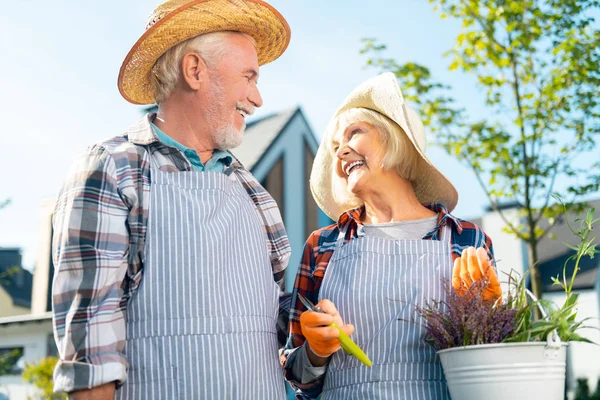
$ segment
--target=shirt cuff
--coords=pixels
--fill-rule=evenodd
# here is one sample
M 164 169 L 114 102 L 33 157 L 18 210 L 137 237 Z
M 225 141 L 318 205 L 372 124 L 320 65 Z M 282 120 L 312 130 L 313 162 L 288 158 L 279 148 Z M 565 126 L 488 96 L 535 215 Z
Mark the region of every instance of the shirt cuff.
M 90 389 L 110 382 L 116 382 L 117 386 L 123 385 L 127 377 L 127 361 L 119 352 L 113 355 L 107 357 L 111 359 L 105 363 L 98 365 L 78 361 L 74 362 L 60 360 L 57 364 L 53 373 L 54 387 L 54 392 L 70 392 L 78 390 Z M 103 355 L 104 359 L 108 355 Z
M 295 360 L 292 366 L 292 374 L 295 380 L 302 384 L 311 383 L 326 374 L 328 364 L 318 367 L 313 366 L 307 354 L 307 341 L 296 351 Z

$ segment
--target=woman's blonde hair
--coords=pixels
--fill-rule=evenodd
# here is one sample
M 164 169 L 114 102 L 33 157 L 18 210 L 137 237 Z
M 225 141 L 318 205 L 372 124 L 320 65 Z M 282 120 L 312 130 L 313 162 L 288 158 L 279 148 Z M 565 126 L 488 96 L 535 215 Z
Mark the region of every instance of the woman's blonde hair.
M 200 35 L 182 42 L 166 51 L 156 62 L 151 71 L 152 90 L 156 104 L 159 104 L 167 99 L 176 86 L 181 75 L 181 61 L 184 55 L 191 51 L 197 52 L 209 68 L 213 68 L 228 50 L 228 46 L 223 41 L 229 36 L 235 34 L 241 35 L 247 38 L 256 46 L 256 41 L 249 35 L 244 33 L 231 31 L 218 31 Z

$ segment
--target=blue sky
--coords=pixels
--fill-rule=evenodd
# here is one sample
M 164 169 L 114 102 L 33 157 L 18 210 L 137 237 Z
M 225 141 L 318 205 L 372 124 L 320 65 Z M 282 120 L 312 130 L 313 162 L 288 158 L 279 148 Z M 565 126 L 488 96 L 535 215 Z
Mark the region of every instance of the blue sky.
M 87 145 L 121 133 L 141 116 L 140 107 L 129 104 L 118 93 L 116 81 L 120 64 L 132 45 L 142 33 L 147 16 L 160 1 L 144 0 L 66 1 L 21 0 L 4 5 L 0 18 L 0 101 L 2 132 L 0 136 L 0 199 L 10 197 L 13 203 L 0 213 L 0 247 L 22 247 L 25 268 L 33 268 L 38 250 L 40 206 L 43 199 L 56 195 L 72 161 Z M 448 73 L 442 53 L 450 48 L 459 29 L 455 21 L 440 19 L 425 0 L 382 1 L 328 0 L 271 0 L 272 4 L 287 18 L 292 30 L 292 39 L 288 50 L 279 60 L 262 68 L 260 86 L 265 105 L 257 111 L 257 116 L 300 105 L 319 138 L 333 112 L 348 93 L 358 84 L 377 72 L 363 69 L 365 57 L 358 54 L 362 37 L 375 37 L 389 45 L 388 55 L 401 62 L 414 61 L 429 66 L 436 78 L 451 84 L 457 89 L 453 94 L 473 113 L 483 113 L 483 101 L 472 78 Z M 441 151 L 429 146 L 428 155 L 457 187 L 460 198 L 455 214 L 463 218 L 477 217 L 483 213 L 486 199 L 471 173 Z

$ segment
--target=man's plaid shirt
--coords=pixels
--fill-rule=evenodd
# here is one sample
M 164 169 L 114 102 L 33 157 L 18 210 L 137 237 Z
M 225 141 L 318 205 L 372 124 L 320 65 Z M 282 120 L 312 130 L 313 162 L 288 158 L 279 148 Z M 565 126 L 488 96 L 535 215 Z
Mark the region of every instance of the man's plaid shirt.
M 308 239 L 305 245 L 301 262 L 297 274 L 291 299 L 289 330 L 289 335 L 287 343 L 281 357 L 281 362 L 286 371 L 286 379 L 291 383 L 300 399 L 309 399 L 316 398 L 321 391 L 324 383 L 323 378 L 306 384 L 302 384 L 293 378 L 291 365 L 297 349 L 304 344 L 305 340 L 300 328 L 300 316 L 306 309 L 298 299 L 298 294 L 301 294 L 315 304 L 318 303 L 318 297 L 321 284 L 330 260 L 334 252 L 340 232 L 345 232 L 345 243 L 365 235 L 363 226 L 360 222 L 360 218 L 364 210 L 364 206 L 347 212 L 341 215 L 337 223 L 313 232 Z M 438 213 L 438 222 L 436 228 L 425 236 L 422 240 L 440 240 L 442 227 L 448 225 L 451 229 L 451 252 L 453 261 L 461 255 L 463 250 L 470 246 L 487 248 L 490 260 L 493 260 L 493 249 L 491 240 L 477 225 L 457 218 L 450 214 L 446 207 L 441 204 L 426 205 L 431 210 Z
M 127 371 L 127 362 L 123 353 L 126 337 L 126 309 L 128 300 L 133 296 L 142 279 L 151 181 L 150 154 L 158 163 L 160 170 L 166 172 L 193 171 L 193 167 L 180 150 L 166 145 L 159 141 L 149 123 L 156 115 L 150 114 L 143 118 L 125 134 L 89 147 L 74 165 L 58 196 L 53 219 L 53 258 L 55 273 L 52 292 L 54 333 L 60 357 L 54 376 L 55 391 L 70 391 L 94 387 L 112 381 L 124 382 Z M 283 291 L 284 273 L 288 263 L 291 249 L 276 203 L 254 177 L 236 159 L 225 172 L 235 174 L 255 204 L 264 222 L 274 279 Z M 281 297 L 287 303 L 280 316 L 286 329 L 289 298 Z

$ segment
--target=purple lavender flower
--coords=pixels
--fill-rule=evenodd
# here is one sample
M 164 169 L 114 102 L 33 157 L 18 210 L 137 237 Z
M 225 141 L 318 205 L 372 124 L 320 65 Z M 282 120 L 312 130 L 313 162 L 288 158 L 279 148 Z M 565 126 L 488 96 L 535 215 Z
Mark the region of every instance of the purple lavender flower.
M 466 294 L 461 296 L 454 291 L 450 283 L 446 280 L 444 284 L 446 299 L 442 301 L 436 300 L 430 300 L 422 307 L 416 306 L 415 311 L 422 319 L 426 334 L 426 340 L 438 350 L 459 346 L 482 344 L 500 343 L 515 330 L 515 318 L 518 310 L 509 307 L 507 303 L 503 303 L 492 300 L 484 300 L 482 295 L 488 283 L 484 281 L 477 281 L 471 286 Z

